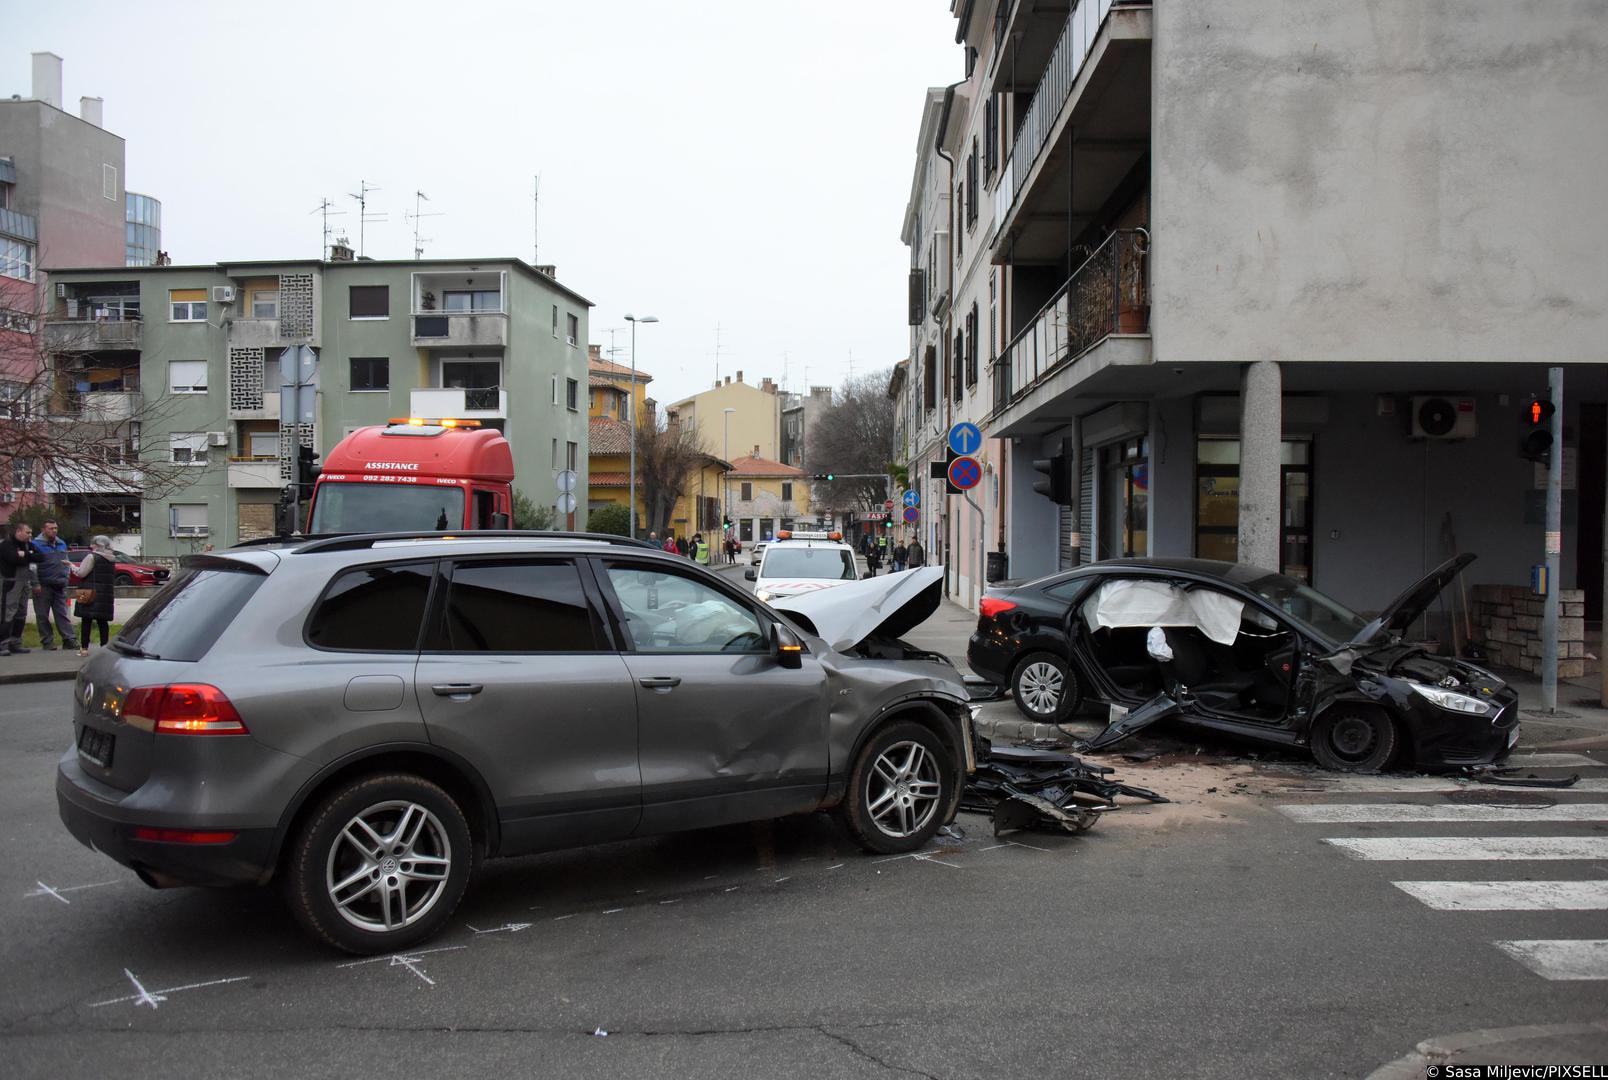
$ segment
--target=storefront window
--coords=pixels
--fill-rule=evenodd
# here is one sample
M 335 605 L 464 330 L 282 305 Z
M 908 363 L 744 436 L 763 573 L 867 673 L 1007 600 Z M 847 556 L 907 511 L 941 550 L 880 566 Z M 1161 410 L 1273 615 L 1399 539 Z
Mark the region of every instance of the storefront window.
M 1102 547 L 1101 557 L 1140 557 L 1148 555 L 1148 440 L 1135 439 L 1107 447 L 1101 451 L 1103 466 L 1103 487 L 1101 503 Z
M 1196 539 L 1195 550 L 1199 558 L 1237 561 L 1240 444 L 1237 439 L 1205 437 L 1197 441 Z M 1282 498 L 1281 505 L 1280 572 L 1303 582 L 1312 580 L 1312 509 L 1311 442 L 1307 440 L 1284 440 L 1281 449 Z

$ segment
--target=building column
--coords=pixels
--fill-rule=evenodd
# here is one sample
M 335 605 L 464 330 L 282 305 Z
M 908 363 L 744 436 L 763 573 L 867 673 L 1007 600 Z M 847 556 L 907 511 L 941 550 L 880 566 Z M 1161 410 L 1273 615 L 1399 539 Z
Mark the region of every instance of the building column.
M 1240 470 L 1238 500 L 1238 562 L 1276 571 L 1279 567 L 1280 543 L 1282 412 L 1281 369 L 1276 361 L 1263 361 L 1247 364 L 1242 374 L 1241 407 Z

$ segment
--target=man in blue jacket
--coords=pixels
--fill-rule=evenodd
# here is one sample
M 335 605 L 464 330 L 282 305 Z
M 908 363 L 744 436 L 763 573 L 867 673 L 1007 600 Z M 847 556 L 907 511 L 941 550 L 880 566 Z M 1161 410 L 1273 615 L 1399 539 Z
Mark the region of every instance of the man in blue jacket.
M 47 650 L 57 649 L 52 633 L 51 614 L 55 616 L 56 628 L 62 639 L 61 647 L 71 650 L 78 648 L 68 601 L 70 562 L 67 555 L 68 545 L 58 536 L 58 522 L 48 518 L 43 524 L 41 534 L 32 540 L 32 546 L 41 554 L 37 569 L 39 588 L 34 597 L 36 620 L 42 647 Z

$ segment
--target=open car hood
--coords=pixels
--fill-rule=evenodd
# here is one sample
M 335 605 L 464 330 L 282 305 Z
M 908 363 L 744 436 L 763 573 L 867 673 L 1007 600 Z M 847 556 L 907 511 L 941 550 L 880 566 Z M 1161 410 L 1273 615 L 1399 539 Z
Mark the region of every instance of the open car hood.
M 777 598 L 770 606 L 801 621 L 838 652 L 849 652 L 870 637 L 898 638 L 920 624 L 936 611 L 941 601 L 943 568 L 936 565 L 842 584 L 807 594 Z
M 1369 623 L 1349 644 L 1355 646 L 1382 643 L 1403 634 L 1458 574 L 1477 558 L 1473 553 L 1465 553 L 1448 560 L 1417 581 L 1381 611 L 1380 615 Z

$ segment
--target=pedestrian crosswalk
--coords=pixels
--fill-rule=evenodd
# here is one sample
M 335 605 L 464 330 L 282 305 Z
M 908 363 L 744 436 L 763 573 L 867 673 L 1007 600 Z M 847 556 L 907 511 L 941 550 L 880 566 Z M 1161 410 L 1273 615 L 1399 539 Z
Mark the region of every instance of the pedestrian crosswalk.
M 1434 869 L 1440 872 L 1406 874 L 1389 884 L 1434 912 L 1493 913 L 1495 934 L 1500 935 L 1501 913 L 1514 913 L 1514 920 L 1531 919 L 1523 928 L 1534 930 L 1536 913 L 1553 913 L 1542 925 L 1601 933 L 1608 904 L 1608 838 L 1601 823 L 1608 822 L 1608 801 L 1581 797 L 1608 793 L 1608 779 L 1598 774 L 1564 790 L 1472 789 L 1472 785 L 1430 777 L 1346 777 L 1313 782 L 1323 791 L 1351 801 L 1285 803 L 1276 808 L 1298 826 L 1361 830 L 1367 835 L 1327 835 L 1316 837 L 1324 846 L 1357 861 L 1407 870 Z M 1557 981 L 1608 980 L 1608 939 L 1596 937 L 1535 938 L 1494 936 L 1490 944 L 1538 976 Z M 1527 756 L 1527 767 L 1578 769 L 1602 764 L 1577 754 L 1536 754 Z M 1478 802 L 1437 801 L 1432 796 L 1478 790 Z M 1489 880 L 1462 880 L 1458 873 L 1460 865 Z M 1522 875 L 1543 880 L 1509 880 L 1502 874 Z M 1377 801 L 1355 801 L 1360 794 L 1381 796 Z

